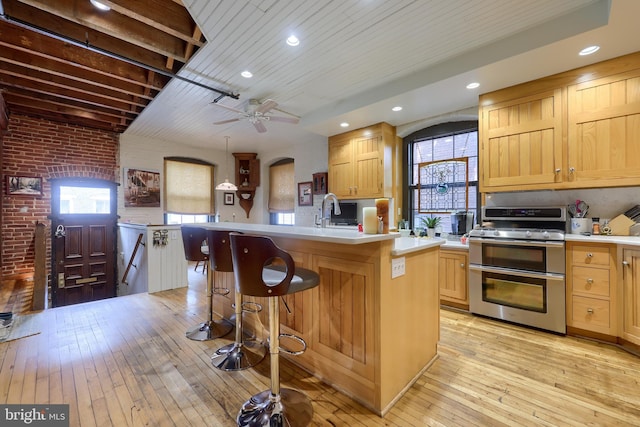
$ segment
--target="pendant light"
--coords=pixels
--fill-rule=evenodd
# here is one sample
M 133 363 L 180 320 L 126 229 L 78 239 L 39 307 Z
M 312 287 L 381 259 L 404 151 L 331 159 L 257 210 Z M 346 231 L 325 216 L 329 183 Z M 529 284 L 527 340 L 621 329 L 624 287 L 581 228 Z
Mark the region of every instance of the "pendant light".
M 226 164 L 226 169 L 227 176 L 223 182 L 219 184 L 215 187 L 216 190 L 227 191 L 237 191 L 238 189 L 236 185 L 232 183 L 229 182 L 228 177 L 228 163 L 227 159 L 228 155 L 228 144 L 229 136 L 225 136 L 226 142 L 225 160 Z

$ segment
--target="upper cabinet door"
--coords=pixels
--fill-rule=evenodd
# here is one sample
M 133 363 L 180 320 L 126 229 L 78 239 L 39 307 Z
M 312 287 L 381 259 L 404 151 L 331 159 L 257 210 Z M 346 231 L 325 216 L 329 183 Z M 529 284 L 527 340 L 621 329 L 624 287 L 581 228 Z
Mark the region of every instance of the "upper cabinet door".
M 631 71 L 574 85 L 568 86 L 568 153 L 569 181 L 576 187 L 601 187 L 640 184 L 640 68 Z
M 378 197 L 382 195 L 383 178 L 383 165 L 382 136 L 379 134 L 366 137 L 355 138 L 353 141 L 354 155 L 354 170 L 355 174 L 354 181 L 354 195 L 366 198 Z
M 480 160 L 481 164 L 480 191 L 484 192 L 547 188 L 551 188 L 562 181 L 564 173 L 562 169 L 562 92 L 560 88 L 541 93 L 481 107 Z

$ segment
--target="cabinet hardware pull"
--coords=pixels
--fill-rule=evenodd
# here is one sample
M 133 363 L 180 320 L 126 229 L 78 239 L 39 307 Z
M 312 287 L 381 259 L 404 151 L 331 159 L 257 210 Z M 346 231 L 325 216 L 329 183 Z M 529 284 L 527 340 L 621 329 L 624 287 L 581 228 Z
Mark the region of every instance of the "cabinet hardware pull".
M 593 254 L 591 253 L 587 253 L 587 257 L 590 258 L 594 257 L 593 256 Z
M 595 311 L 591 308 L 588 308 L 587 311 L 588 314 L 593 314 L 594 312 Z
M 628 268 L 630 265 L 631 264 L 627 261 L 624 261 L 622 262 L 623 266 L 627 266 Z
M 556 168 L 555 171 L 556 174 L 560 174 L 561 170 L 560 168 Z
M 569 171 L 572 175 L 575 171 L 575 168 L 574 167 L 570 167 L 569 170 Z
M 462 262 L 460 265 L 461 268 L 464 268 L 465 266 L 464 262 L 463 264 Z
M 593 283 L 593 279 L 591 278 L 587 278 L 586 282 L 589 284 L 592 284 Z

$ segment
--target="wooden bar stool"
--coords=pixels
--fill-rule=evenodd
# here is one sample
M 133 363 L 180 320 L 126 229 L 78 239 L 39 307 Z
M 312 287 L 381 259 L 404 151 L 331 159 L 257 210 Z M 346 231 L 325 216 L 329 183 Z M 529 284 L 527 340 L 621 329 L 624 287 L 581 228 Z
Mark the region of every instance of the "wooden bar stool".
M 296 390 L 280 388 L 279 367 L 280 336 L 279 297 L 313 288 L 319 284 L 319 275 L 313 271 L 296 267 L 292 258 L 288 253 L 282 250 L 268 237 L 231 233 L 230 237 L 236 289 L 240 294 L 261 297 L 268 297 L 269 309 L 269 323 L 270 377 L 271 389 L 256 394 L 244 403 L 237 417 L 237 426 L 307 426 L 312 421 L 313 409 L 310 400 L 306 395 Z M 302 338 L 289 336 L 300 341 L 305 348 L 299 352 L 287 352 L 300 355 L 307 347 Z
M 235 339 L 234 343 L 219 348 L 211 358 L 212 365 L 216 368 L 226 371 L 234 371 L 243 370 L 253 366 L 263 360 L 266 354 L 266 347 L 259 342 L 243 339 L 243 312 L 250 312 L 256 313 L 262 310 L 262 306 L 255 303 L 244 303 L 242 294 L 236 290 L 234 299 L 235 321 Z M 222 272 L 233 272 L 233 267 L 229 235 L 230 231 L 208 230 L 207 237 L 209 248 L 210 270 L 213 275 L 215 271 Z M 213 287 L 213 293 L 228 293 L 230 289 Z
M 212 305 L 213 289 L 213 275 L 209 269 L 206 268 L 207 278 L 208 320 L 194 327 L 186 332 L 186 337 L 192 340 L 203 341 L 209 340 L 221 337 L 227 334 L 232 330 L 233 326 L 229 323 L 223 320 L 217 321 L 213 321 L 213 309 Z M 188 257 L 196 251 L 201 252 L 202 242 L 207 241 L 207 232 L 204 228 L 191 226 L 182 226 L 181 229 L 183 242 L 185 250 L 185 255 L 188 261 L 192 259 Z

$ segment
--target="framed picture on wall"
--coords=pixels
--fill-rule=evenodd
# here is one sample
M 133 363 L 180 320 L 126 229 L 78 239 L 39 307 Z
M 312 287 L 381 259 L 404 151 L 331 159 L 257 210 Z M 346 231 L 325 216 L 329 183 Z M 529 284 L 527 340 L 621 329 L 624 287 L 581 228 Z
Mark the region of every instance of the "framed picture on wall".
M 41 177 L 33 177 L 23 176 L 7 175 L 7 194 L 15 196 L 43 196 L 42 187 L 43 181 Z
M 312 197 L 313 193 L 312 192 L 312 182 L 302 182 L 298 184 L 298 202 L 299 206 L 310 206 L 313 204 Z
M 125 207 L 160 207 L 160 173 L 156 171 L 130 168 L 124 168 L 124 203 Z
M 227 192 L 229 193 L 224 193 L 224 205 L 234 205 L 235 199 L 234 193 Z

